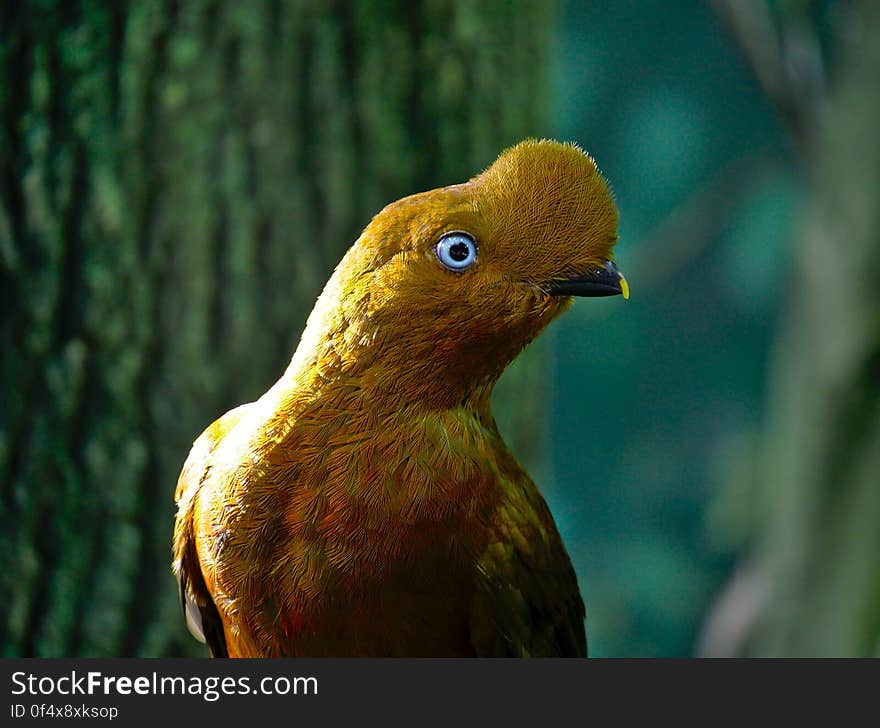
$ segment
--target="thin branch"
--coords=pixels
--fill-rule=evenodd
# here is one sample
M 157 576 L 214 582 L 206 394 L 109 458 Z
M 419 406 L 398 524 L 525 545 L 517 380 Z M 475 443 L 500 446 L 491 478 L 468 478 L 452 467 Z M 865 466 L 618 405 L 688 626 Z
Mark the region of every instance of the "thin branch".
M 733 160 L 723 167 L 714 178 L 699 186 L 670 211 L 651 231 L 632 245 L 639 252 L 632 261 L 624 261 L 622 265 L 635 297 L 642 299 L 665 285 L 704 252 L 717 237 L 718 232 L 728 221 L 731 212 L 752 189 L 763 180 L 779 172 L 783 164 L 763 149 Z M 606 307 L 583 307 L 592 317 L 602 317 L 610 310 Z
M 699 186 L 679 204 L 647 235 L 638 244 L 639 254 L 635 269 L 627 271 L 633 282 L 634 289 L 640 296 L 662 286 L 705 251 L 717 235 L 719 229 L 727 223 L 731 212 L 756 183 L 779 170 L 780 162 L 770 156 L 765 149 L 729 162 L 711 181 Z
M 796 140 L 803 145 L 808 141 L 814 127 L 817 107 L 824 90 L 824 69 L 819 41 L 802 13 L 792 9 L 774 17 L 766 0 L 708 0 L 722 24 L 734 41 L 755 76 L 768 99 L 776 109 Z

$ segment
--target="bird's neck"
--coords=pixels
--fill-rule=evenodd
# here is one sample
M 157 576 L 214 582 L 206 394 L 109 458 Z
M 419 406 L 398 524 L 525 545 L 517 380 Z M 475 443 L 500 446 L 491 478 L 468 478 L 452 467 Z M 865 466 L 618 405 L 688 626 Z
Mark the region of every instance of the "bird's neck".
M 438 411 L 461 408 L 489 417 L 489 400 L 495 384 L 508 364 L 523 347 L 522 343 L 502 339 L 470 345 L 460 342 L 420 340 L 396 344 L 381 341 L 360 344 L 356 347 L 329 337 L 313 341 L 307 331 L 298 349 L 277 386 L 280 390 L 324 396 L 343 391 L 356 392 L 364 404 L 382 411 L 416 408 L 426 411 Z
M 296 356 L 274 388 L 282 398 L 299 400 L 317 398 L 328 402 L 352 399 L 380 414 L 407 411 L 438 412 L 459 409 L 470 412 L 482 419 L 491 420 L 490 397 L 502 369 L 479 372 L 483 376 L 475 376 L 475 370 L 467 371 L 465 367 L 453 365 L 447 367 L 424 357 L 413 357 L 408 361 L 392 362 L 386 361 L 373 363 L 363 360 L 347 365 L 320 357 L 314 356 L 298 360 Z

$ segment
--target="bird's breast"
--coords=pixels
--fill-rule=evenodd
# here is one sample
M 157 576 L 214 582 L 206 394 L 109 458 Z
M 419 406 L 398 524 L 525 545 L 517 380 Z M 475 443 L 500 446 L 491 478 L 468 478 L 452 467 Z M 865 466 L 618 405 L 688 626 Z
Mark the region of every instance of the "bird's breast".
M 326 420 L 304 421 L 293 427 L 284 442 L 262 452 L 249 478 L 240 478 L 216 507 L 204 545 L 215 568 L 215 590 L 225 596 L 229 614 L 234 614 L 241 653 L 334 654 L 405 654 L 466 654 L 468 613 L 477 563 L 486 543 L 485 525 L 499 495 L 492 451 L 494 434 L 466 411 L 412 416 L 405 425 L 378 421 L 375 431 L 360 430 L 358 416 L 346 418 L 346 427 L 328 428 Z M 427 642 L 414 650 L 413 639 Z

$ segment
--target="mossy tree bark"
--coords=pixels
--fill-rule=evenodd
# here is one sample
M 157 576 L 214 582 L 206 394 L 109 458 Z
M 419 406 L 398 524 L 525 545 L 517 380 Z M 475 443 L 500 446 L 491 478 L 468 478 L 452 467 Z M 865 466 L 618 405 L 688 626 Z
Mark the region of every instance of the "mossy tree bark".
M 191 442 L 214 417 L 264 391 L 283 370 L 314 300 L 332 267 L 373 213 L 400 195 L 462 180 L 483 168 L 504 146 L 542 130 L 545 54 L 551 20 L 545 2 L 462 4 L 450 1 L 302 3 L 293 1 L 169 0 L 139 3 L 84 1 L 3 4 L 0 14 L 0 121 L 0 275 L 3 401 L 0 443 L 2 482 L 2 654 L 40 656 L 201 654 L 184 630 L 169 564 L 173 485 Z M 533 357 L 506 383 L 525 403 L 539 363 Z M 506 428 L 528 444 L 533 410 L 518 419 L 509 407 Z
M 849 4 L 839 19 L 831 92 L 800 125 L 805 132 L 802 161 L 809 175 L 810 193 L 794 240 L 791 282 L 772 365 L 768 415 L 754 482 L 751 551 L 714 612 L 705 639 L 707 653 L 788 656 L 880 656 L 880 236 L 880 49 L 880 4 L 865 0 Z

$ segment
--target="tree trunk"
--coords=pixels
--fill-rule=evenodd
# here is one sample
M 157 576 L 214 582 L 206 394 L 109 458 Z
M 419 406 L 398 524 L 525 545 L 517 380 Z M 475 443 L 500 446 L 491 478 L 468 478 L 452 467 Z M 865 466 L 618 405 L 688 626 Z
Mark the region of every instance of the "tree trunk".
M 802 656 L 880 656 L 880 203 L 880 43 L 880 3 L 864 0 L 842 9 L 835 84 L 829 98 L 818 110 L 805 161 L 812 188 L 793 248 L 794 264 L 788 301 L 777 342 L 770 385 L 769 420 L 765 428 L 755 495 L 753 553 L 732 582 L 709 624 L 704 650 L 711 654 Z
M 200 654 L 185 631 L 169 566 L 174 485 L 190 444 L 205 426 L 228 408 L 256 397 L 282 373 L 308 312 L 332 268 L 373 213 L 398 196 L 463 180 L 480 170 L 504 147 L 539 131 L 545 107 L 543 72 L 551 18 L 543 1 L 473 5 L 450 0 L 333 2 L 185 0 L 140 3 L 85 1 L 3 4 L 0 14 L 0 121 L 0 250 L 3 404 L 0 425 L 2 604 L 0 643 L 4 656 L 145 655 Z M 525 382 L 538 380 L 534 355 L 505 383 L 529 402 Z M 531 442 L 533 407 L 517 420 L 510 412 L 504 428 L 523 443 Z

